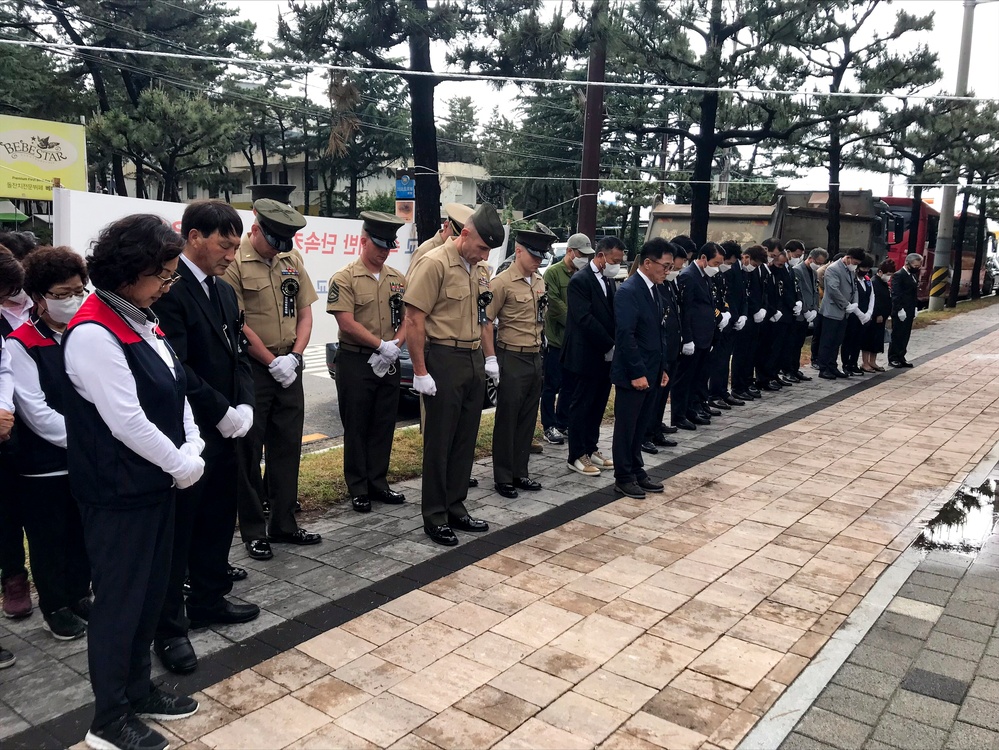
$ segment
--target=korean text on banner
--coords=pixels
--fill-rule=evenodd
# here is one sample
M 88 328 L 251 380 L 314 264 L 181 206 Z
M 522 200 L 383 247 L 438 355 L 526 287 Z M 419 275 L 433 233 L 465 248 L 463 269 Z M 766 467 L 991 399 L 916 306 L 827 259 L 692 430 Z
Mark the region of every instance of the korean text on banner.
M 59 178 L 63 187 L 81 191 L 87 191 L 87 164 L 85 126 L 34 119 L 0 115 L 0 197 L 39 200 L 52 200 L 52 179 Z

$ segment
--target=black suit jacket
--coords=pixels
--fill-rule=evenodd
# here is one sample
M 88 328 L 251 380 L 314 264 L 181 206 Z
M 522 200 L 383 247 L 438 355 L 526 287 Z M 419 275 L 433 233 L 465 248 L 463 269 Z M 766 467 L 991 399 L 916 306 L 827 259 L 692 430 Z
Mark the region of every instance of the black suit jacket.
M 711 347 L 716 329 L 715 307 L 711 283 L 695 263 L 690 263 L 680 274 L 677 281 L 680 292 L 681 306 L 681 329 L 683 343 L 693 342 L 696 348 L 707 349 Z
M 784 318 L 788 319 L 793 316 L 793 308 L 799 299 L 794 274 L 786 263 L 783 267 L 772 267 L 775 299 L 779 306 L 774 308 L 772 312 L 781 311 Z
M 566 368 L 577 374 L 586 374 L 590 368 L 603 366 L 605 356 L 615 344 L 615 328 L 614 307 L 615 285 L 613 281 L 607 280 L 608 291 L 605 295 L 593 271 L 587 266 L 572 275 L 567 288 L 567 307 L 566 330 L 560 359 Z
M 663 324 L 666 340 L 665 356 L 667 362 L 672 363 L 679 358 L 682 344 L 681 337 L 680 309 L 678 302 L 678 292 L 674 283 L 668 281 L 663 284 L 656 286 L 662 300 Z
M 760 309 L 766 309 L 766 300 L 764 286 L 764 278 L 758 267 L 746 275 L 747 297 L 747 315 L 750 317 L 754 316 Z M 745 271 L 740 271 L 740 273 L 745 273 Z
M 666 363 L 666 333 L 663 323 L 663 301 L 655 286 L 650 289 L 641 275 L 637 272 L 624 281 L 614 298 L 616 337 L 614 355 L 611 368 L 611 380 L 617 387 L 632 389 L 631 381 L 645 376 L 651 388 L 657 386 L 661 380 Z
M 225 319 L 219 317 L 203 287 L 182 258 L 177 269 L 183 279 L 152 306 L 161 328 L 185 370 L 187 377 L 187 397 L 206 445 L 205 454 L 217 453 L 233 442 L 222 437 L 216 426 L 229 408 L 242 404 L 254 405 L 254 386 L 243 338 L 240 311 L 235 293 L 228 283 L 216 276 L 216 285 Z
M 735 262 L 729 271 L 723 274 L 726 284 L 726 300 L 728 309 L 732 317 L 731 323 L 736 322 L 740 316 L 747 316 L 748 298 L 747 284 L 749 275 L 742 271 L 740 262 Z
M 912 319 L 915 315 L 917 298 L 918 284 L 907 269 L 903 268 L 892 275 L 891 284 L 892 315 L 897 317 L 898 311 L 905 309 L 908 318 Z

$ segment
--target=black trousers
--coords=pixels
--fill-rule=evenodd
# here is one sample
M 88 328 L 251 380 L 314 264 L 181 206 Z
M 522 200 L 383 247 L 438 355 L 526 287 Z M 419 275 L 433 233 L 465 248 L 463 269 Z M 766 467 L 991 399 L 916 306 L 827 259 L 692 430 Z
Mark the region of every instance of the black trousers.
M 298 530 L 294 507 L 298 499 L 298 481 L 304 419 L 304 394 L 301 370 L 291 387 L 284 388 L 272 378 L 266 366 L 250 358 L 255 390 L 254 424 L 248 434 L 237 441 L 237 454 L 240 461 L 237 484 L 237 500 L 241 537 L 244 542 L 267 538 L 268 534 L 291 534 Z M 269 522 L 262 505 L 265 501 L 270 504 Z M 260 468 L 261 458 L 267 456 L 263 477 Z
M 615 390 L 615 414 L 612 444 L 612 451 L 615 481 L 620 484 L 637 481 L 648 476 L 645 470 L 641 449 L 649 425 L 655 414 L 655 406 L 661 389 L 655 386 L 643 391 L 618 386 Z
M 823 321 L 823 317 L 820 313 L 813 322 L 811 341 L 811 359 L 813 364 L 819 364 L 819 352 L 822 333 Z
M 681 355 L 678 361 L 676 372 L 671 391 L 671 411 L 673 424 L 686 417 L 695 405 L 696 395 L 695 389 L 700 382 L 707 364 L 710 350 L 706 348 L 695 348 L 693 355 Z
M 845 336 L 847 323 L 846 319 L 837 319 L 829 317 L 823 317 L 822 332 L 819 350 L 819 367 L 822 372 L 831 373 L 837 371 L 837 356 Z
M 756 383 L 762 385 L 771 380 L 770 373 L 771 365 L 770 361 L 772 353 L 775 329 L 773 323 L 768 319 L 772 312 L 768 310 L 766 319 L 759 324 L 757 345 L 754 359 Z
M 652 406 L 652 415 L 648 422 L 645 433 L 645 439 L 652 442 L 657 436 L 666 437 L 662 433 L 662 426 L 665 422 L 665 413 L 672 387 L 672 378 L 675 376 L 677 361 L 666 361 L 665 369 L 669 379 L 665 387 L 653 386 L 652 390 L 656 391 L 655 400 Z
M 568 428 L 569 412 L 575 385 L 575 375 L 570 371 L 565 369 L 560 361 L 561 349 L 556 347 L 548 346 L 543 358 L 543 385 L 540 402 L 542 428 L 547 429 L 553 426 L 563 432 Z
M 786 348 L 790 322 L 788 314 L 784 314 L 778 322 L 767 321 L 765 328 L 766 349 L 764 355 L 757 354 L 757 371 L 761 385 L 777 378 L 786 359 Z
M 536 426 L 542 386 L 542 365 L 540 353 L 521 353 L 498 348 L 497 353 L 500 372 L 493 436 L 493 465 L 495 482 L 509 484 L 515 479 L 529 477 L 528 466 L 531 444 Z
M 25 563 L 23 522 L 21 515 L 21 504 L 17 499 L 17 474 L 10 465 L 11 457 L 0 453 L 0 487 L 6 488 L 0 494 L 0 581 L 14 576 L 27 574 Z
M 782 369 L 786 372 L 793 373 L 798 372 L 801 368 L 801 352 L 808 335 L 808 323 L 803 320 L 790 320 L 787 338 L 787 346 L 785 352 L 785 360 Z
M 757 324 L 749 315 L 745 327 L 735 335 L 732 362 L 732 393 L 743 393 L 754 384 L 753 373 L 761 324 Z
M 904 362 L 910 337 L 915 313 L 910 314 L 907 310 L 907 317 L 905 321 L 901 321 L 893 314 L 892 321 L 891 339 L 888 351 L 888 363 Z
M 844 368 L 857 368 L 863 335 L 863 326 L 856 315 L 850 314 L 847 319 L 843 341 L 841 347 L 840 356 Z
M 484 356 L 481 350 L 459 349 L 431 344 L 426 351 L 426 365 L 436 384 L 437 395 L 422 398 L 425 408 L 422 495 L 422 513 L 425 523 L 436 525 L 448 524 L 449 516 L 462 516 L 468 514 L 465 506 L 485 392 Z
M 205 456 L 206 467 L 204 475 L 194 486 L 176 493 L 175 529 L 169 580 L 155 636 L 156 640 L 184 636 L 188 633 L 189 622 L 185 609 L 183 586 L 185 578 L 189 578 L 191 591 L 186 604 L 187 611 L 209 610 L 222 604 L 222 599 L 233 589 L 228 573 L 228 557 L 236 522 L 236 484 L 238 469 L 235 446 L 231 443 L 221 454 Z
M 32 577 L 38 592 L 40 610 L 45 615 L 50 615 L 60 609 L 71 606 L 90 594 L 90 571 L 79 508 L 71 493 L 68 475 L 40 477 L 19 477 L 17 491 L 10 493 L 19 497 L 21 515 L 30 550 Z
M 709 388 L 708 394 L 711 399 L 723 400 L 730 395 L 728 387 L 729 383 L 730 364 L 732 359 L 736 339 L 743 331 L 736 332 L 729 326 L 718 335 L 710 354 L 707 368 L 708 372 Z
M 80 509 L 95 595 L 88 622 L 88 660 L 91 684 L 95 697 L 95 715 L 92 728 L 98 729 L 130 711 L 130 705 L 147 697 L 150 688 L 151 644 L 162 607 L 169 577 L 174 531 L 174 491 L 169 491 L 156 504 L 126 509 L 101 508 L 81 504 Z
M 349 494 L 355 497 L 389 490 L 387 478 L 399 403 L 400 372 L 398 366 L 381 378 L 376 375 L 367 361 L 371 355 L 339 349 L 336 376 L 339 412 L 344 428 L 344 474 Z
M 582 456 L 591 454 L 597 450 L 600 427 L 608 400 L 611 386 L 609 362 L 602 362 L 594 368 L 592 372 L 582 373 L 575 373 L 576 382 L 569 416 L 568 463 L 572 463 Z

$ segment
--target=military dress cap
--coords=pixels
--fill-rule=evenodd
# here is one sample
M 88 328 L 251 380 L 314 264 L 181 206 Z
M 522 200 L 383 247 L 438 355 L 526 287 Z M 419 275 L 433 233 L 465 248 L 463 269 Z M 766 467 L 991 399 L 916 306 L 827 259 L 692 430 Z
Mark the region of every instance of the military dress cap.
M 575 233 L 568 238 L 567 245 L 567 249 L 574 249 L 585 255 L 594 255 L 595 251 L 588 236 L 582 233 Z
M 306 226 L 306 220 L 300 213 L 290 206 L 269 198 L 257 199 L 253 204 L 253 210 L 256 215 L 256 221 L 268 243 L 279 252 L 287 252 L 294 248 L 294 237 L 297 232 Z
M 549 228 L 540 222 L 536 222 L 531 229 L 518 230 L 516 233 L 516 242 L 524 247 L 529 253 L 538 258 L 544 258 L 550 250 L 551 246 L 558 238 Z
M 468 219 L 473 214 L 473 209 L 465 204 L 457 203 L 449 203 L 444 206 L 445 212 L 450 222 L 454 228 L 456 234 L 461 231 Z
M 468 219 L 474 226 L 480 237 L 492 248 L 498 247 L 503 244 L 505 235 L 503 225 L 498 212 L 491 203 L 481 203 Z
M 405 224 L 404 220 L 394 215 L 379 211 L 364 211 L 359 214 L 363 222 L 363 228 L 375 245 L 383 249 L 396 247 L 397 243 L 397 230 Z

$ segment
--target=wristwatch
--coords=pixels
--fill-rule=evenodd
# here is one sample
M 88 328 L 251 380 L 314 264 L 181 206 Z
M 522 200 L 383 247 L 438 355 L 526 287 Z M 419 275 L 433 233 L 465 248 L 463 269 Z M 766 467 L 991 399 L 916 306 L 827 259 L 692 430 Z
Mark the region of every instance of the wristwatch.
M 304 366 L 304 362 L 302 354 L 297 352 L 290 352 L 291 355 L 297 360 L 299 367 Z

